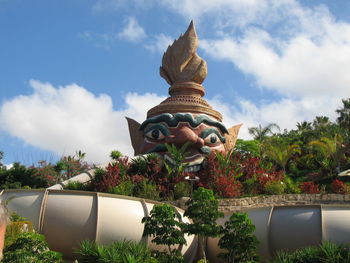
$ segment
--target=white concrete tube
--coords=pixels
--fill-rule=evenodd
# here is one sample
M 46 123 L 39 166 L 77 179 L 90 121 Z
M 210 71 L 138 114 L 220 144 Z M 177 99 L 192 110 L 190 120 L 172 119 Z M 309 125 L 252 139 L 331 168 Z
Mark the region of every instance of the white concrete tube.
M 36 231 L 45 235 L 47 241 L 51 249 L 63 253 L 65 259 L 71 260 L 77 257 L 73 252 L 79 245 L 82 240 L 94 240 L 101 244 L 107 244 L 117 240 L 130 240 L 138 242 L 147 242 L 148 246 L 155 247 L 148 238 L 142 238 L 144 227 L 141 221 L 144 216 L 148 216 L 151 209 L 157 202 L 143 199 L 95 192 L 56 190 L 50 190 L 5 190 L 2 195 L 2 200 L 9 200 L 8 209 L 15 212 L 31 221 Z M 197 246 L 195 237 L 186 235 L 187 245 L 183 246 L 182 251 L 188 263 L 195 256 L 196 246 Z M 182 216 L 184 211 L 178 209 Z M 164 247 L 157 247 L 157 249 L 164 249 Z M 184 222 L 189 219 L 183 218 Z
M 350 205 L 298 205 L 296 206 L 276 206 L 243 210 L 240 212 L 246 212 L 256 228 L 255 234 L 260 242 L 259 248 L 260 262 L 267 262 L 277 251 L 282 249 L 290 251 L 303 247 L 308 246 L 318 245 L 327 240 L 341 244 L 350 243 Z M 224 261 L 217 258 L 218 253 L 223 252 L 218 246 L 218 238 L 210 238 L 207 245 L 208 255 L 210 262 L 223 263 Z M 223 225 L 232 213 L 227 213 L 224 219 L 221 219 L 217 222 Z

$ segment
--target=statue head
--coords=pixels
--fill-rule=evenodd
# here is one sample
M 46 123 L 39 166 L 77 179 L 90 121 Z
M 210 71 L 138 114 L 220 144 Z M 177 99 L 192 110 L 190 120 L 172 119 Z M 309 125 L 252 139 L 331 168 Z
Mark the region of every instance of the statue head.
M 207 68 L 206 63 L 196 52 L 198 45 L 198 40 L 193 22 L 192 22 L 184 35 L 183 35 L 171 45 L 163 55 L 162 64 L 160 68 L 160 74 L 167 82 L 170 86 L 169 91 L 169 97 L 158 105 L 150 109 L 147 113 L 147 119 L 141 124 L 127 117 L 132 144 L 136 155 L 151 153 L 158 153 L 163 156 L 167 156 L 167 149 L 164 144 L 173 144 L 179 148 L 185 144 L 187 145 L 187 156 L 185 160 L 188 171 L 199 171 L 205 155 L 215 151 L 223 153 L 227 152 L 234 147 L 241 124 L 228 128 L 225 127 L 222 122 L 222 115 L 211 107 L 206 100 L 202 98 L 205 94 L 205 90 L 202 84 L 207 74 Z

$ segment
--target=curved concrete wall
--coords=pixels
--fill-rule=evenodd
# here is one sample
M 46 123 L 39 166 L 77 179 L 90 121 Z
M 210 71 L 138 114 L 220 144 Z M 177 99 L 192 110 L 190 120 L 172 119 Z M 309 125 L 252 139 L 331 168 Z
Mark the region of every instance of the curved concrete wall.
M 297 205 L 295 206 L 275 206 L 242 210 L 242 212 L 246 212 L 256 227 L 255 234 L 260 242 L 259 249 L 259 254 L 262 262 L 267 262 L 273 255 L 277 251 L 282 249 L 291 251 L 306 246 L 317 245 L 326 240 L 338 243 L 350 243 L 350 205 Z M 226 261 L 219 260 L 216 256 L 221 251 L 217 244 L 219 238 L 210 238 L 207 245 L 209 261 L 219 263 Z M 225 213 L 225 218 L 218 221 L 222 226 L 232 213 Z
M 10 211 L 14 211 L 32 221 L 34 228 L 40 233 L 44 234 L 51 249 L 61 252 L 66 259 L 74 259 L 73 250 L 78 247 L 80 242 L 85 239 L 94 240 L 102 244 L 107 244 L 117 240 L 132 240 L 138 242 L 147 242 L 148 246 L 160 249 L 164 249 L 164 247 L 156 247 L 146 238 L 142 237 L 144 226 L 141 222 L 142 218 L 149 215 L 149 212 L 157 202 L 135 198 L 102 193 L 79 191 L 49 190 L 5 190 L 2 195 L 2 199 L 9 200 L 8 207 Z M 186 236 L 187 246 L 183 247 L 182 252 L 189 262 L 194 255 L 196 247 L 196 239 L 192 236 Z M 178 209 L 181 214 L 183 214 L 182 210 Z M 182 218 L 186 222 L 188 218 Z

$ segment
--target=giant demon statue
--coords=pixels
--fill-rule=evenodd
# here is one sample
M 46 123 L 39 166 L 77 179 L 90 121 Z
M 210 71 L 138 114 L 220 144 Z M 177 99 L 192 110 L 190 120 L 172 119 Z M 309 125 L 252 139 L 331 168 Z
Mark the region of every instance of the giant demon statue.
M 202 98 L 205 94 L 205 90 L 202 84 L 207 74 L 207 66 L 205 61 L 197 55 L 196 51 L 199 41 L 192 21 L 185 34 L 180 36 L 167 50 L 163 55 L 162 64 L 160 68 L 160 74 L 167 82 L 170 86 L 169 91 L 169 97 L 158 105 L 150 109 L 147 113 L 147 119 L 141 124 L 127 117 L 132 144 L 136 155 L 150 153 L 158 153 L 165 157 L 170 158 L 167 154 L 165 144 L 175 144 L 178 148 L 187 143 L 188 145 L 187 150 L 188 154 L 185 160 L 187 164 L 186 170 L 194 172 L 199 170 L 204 159 L 204 155 L 214 151 L 225 153 L 234 147 L 239 129 L 242 124 L 227 128 L 222 124 L 222 115 L 211 107 L 206 100 Z

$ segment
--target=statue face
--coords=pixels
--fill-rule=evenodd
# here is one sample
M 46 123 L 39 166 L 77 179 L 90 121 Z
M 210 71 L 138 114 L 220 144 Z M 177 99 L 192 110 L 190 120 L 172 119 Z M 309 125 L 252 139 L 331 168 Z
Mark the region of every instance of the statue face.
M 214 151 L 225 153 L 225 149 L 224 145 L 226 140 L 225 135 L 229 133 L 223 124 L 204 114 L 178 113 L 173 115 L 168 113 L 166 113 L 148 119 L 141 124 L 140 129 L 143 134 L 143 142 L 141 143 L 139 152 L 142 154 L 151 153 L 158 153 L 162 155 L 166 158 L 171 158 L 167 154 L 165 144 L 174 144 L 179 148 L 186 143 L 188 144 L 186 151 L 188 153 L 185 159 L 187 166 L 186 170 L 195 172 L 199 170 L 204 159 L 204 155 Z

